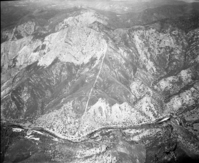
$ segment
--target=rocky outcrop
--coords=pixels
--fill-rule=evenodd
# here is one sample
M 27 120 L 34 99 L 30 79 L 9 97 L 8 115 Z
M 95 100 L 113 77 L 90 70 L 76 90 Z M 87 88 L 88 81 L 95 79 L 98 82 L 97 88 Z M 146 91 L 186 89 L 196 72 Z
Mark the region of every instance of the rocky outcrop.
M 47 162 L 136 162 L 162 162 L 175 160 L 179 157 L 176 151 L 181 150 L 190 157 L 197 158 L 199 151 L 197 122 L 199 93 L 198 86 L 199 71 L 198 44 L 198 28 L 187 32 L 174 25 L 169 21 L 162 21 L 143 26 L 135 26 L 124 29 L 112 29 L 106 26 L 108 19 L 90 10 L 84 11 L 78 15 L 65 19 L 55 27 L 55 32 L 49 34 L 42 39 L 32 37 L 34 24 L 29 23 L 16 29 L 23 29 L 23 38 L 15 40 L 9 40 L 3 43 L 1 48 L 2 54 L 2 72 L 1 111 L 3 127 L 3 138 L 6 142 L 8 137 L 12 140 L 8 148 L 3 149 L 7 153 L 4 159 L 8 162 L 46 162 L 41 159 L 43 153 Z M 26 144 L 30 149 L 21 148 L 21 144 Z M 7 131 L 16 135 L 5 135 Z M 191 118 L 191 114 L 195 114 L 195 118 Z M 20 147 L 21 151 L 15 152 Z M 19 157 L 20 153 L 26 153 Z

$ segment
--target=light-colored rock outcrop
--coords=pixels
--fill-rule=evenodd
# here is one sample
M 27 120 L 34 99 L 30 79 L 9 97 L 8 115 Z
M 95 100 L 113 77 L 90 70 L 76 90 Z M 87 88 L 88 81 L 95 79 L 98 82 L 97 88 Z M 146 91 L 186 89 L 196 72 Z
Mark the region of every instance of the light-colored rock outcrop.
M 66 143 L 68 145 L 58 144 L 51 151 L 55 161 L 59 159 L 57 152 L 63 157 L 61 161 L 76 162 L 113 162 L 121 159 L 124 163 L 137 160 L 144 163 L 146 155 L 145 147 L 153 146 L 155 139 L 159 140 L 160 144 L 156 143 L 155 148 L 168 152 L 174 151 L 177 140 L 183 147 L 187 147 L 186 153 L 190 152 L 197 153 L 198 144 L 194 144 L 193 140 L 197 139 L 196 133 L 192 129 L 196 122 L 195 118 L 188 118 L 183 120 L 183 116 L 187 114 L 191 117 L 191 109 L 194 114 L 198 105 L 199 93 L 198 81 L 199 77 L 197 49 L 198 33 L 197 29 L 187 33 L 167 22 L 158 22 L 144 26 L 136 26 L 125 29 L 112 29 L 107 26 L 108 19 L 91 10 L 84 10 L 71 15 L 58 23 L 54 31 L 40 38 L 34 36 L 35 23 L 28 22 L 17 27 L 17 31 L 24 37 L 19 39 L 15 38 L 2 43 L 2 69 L 1 98 L 2 104 L 1 111 L 3 121 L 18 124 L 24 127 L 23 131 L 28 130 L 26 139 L 39 140 L 33 138 L 28 131 L 36 131 L 32 135 L 49 135 Z M 182 126 L 186 126 L 186 119 L 192 127 L 182 128 Z M 190 142 L 188 132 L 192 133 Z M 186 136 L 178 136 L 179 133 Z M 141 144 L 146 144 L 144 148 Z

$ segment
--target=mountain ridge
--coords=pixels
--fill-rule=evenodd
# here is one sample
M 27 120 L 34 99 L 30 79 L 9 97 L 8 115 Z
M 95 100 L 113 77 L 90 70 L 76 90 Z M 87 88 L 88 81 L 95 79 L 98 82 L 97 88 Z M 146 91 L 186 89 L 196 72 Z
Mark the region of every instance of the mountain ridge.
M 18 133 L 13 139 L 19 139 L 25 142 L 33 141 L 33 144 L 40 142 L 38 146 L 30 145 L 37 148 L 51 157 L 50 161 L 63 162 L 81 162 L 86 161 L 95 162 L 116 160 L 120 162 L 132 162 L 136 160 L 143 162 L 147 161 L 152 162 L 154 158 L 161 162 L 173 160 L 176 150 L 176 145 L 189 156 L 194 158 L 198 156 L 198 131 L 193 125 L 189 127 L 188 123 L 197 124 L 198 88 L 199 73 L 198 68 L 199 57 L 197 53 L 199 48 L 197 44 L 199 39 L 197 22 L 193 23 L 193 27 L 181 28 L 173 23 L 175 19 L 156 20 L 155 22 L 133 26 L 129 28 L 116 28 L 111 26 L 111 18 L 104 15 L 98 15 L 97 11 L 84 9 L 72 14 L 58 23 L 51 29 L 46 28 L 40 38 L 33 35 L 42 30 L 36 30 L 36 23 L 26 23 L 15 28 L 21 37 L 17 38 L 14 31 L 8 40 L 3 42 L 1 48 L 2 54 L 1 79 L 1 111 L 2 122 L 7 123 L 10 132 L 9 123 L 17 124 L 23 127 Z M 18 156 L 14 152 L 18 145 L 13 141 L 7 151 L 4 159 L 8 161 L 16 161 Z M 33 155 L 26 159 L 21 156 L 27 162 L 35 162 Z M 45 139 L 54 144 L 55 148 L 40 140 Z M 156 139 L 160 140 L 155 143 Z

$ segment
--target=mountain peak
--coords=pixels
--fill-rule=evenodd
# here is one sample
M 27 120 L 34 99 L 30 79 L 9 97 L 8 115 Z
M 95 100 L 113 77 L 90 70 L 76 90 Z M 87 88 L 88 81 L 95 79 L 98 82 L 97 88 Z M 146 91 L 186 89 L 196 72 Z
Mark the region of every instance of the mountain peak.
M 199 73 L 199 58 L 198 54 L 199 48 L 199 30 L 197 5 L 170 5 L 151 7 L 143 11 L 139 9 L 139 4 L 134 11 L 131 1 L 91 1 L 81 1 L 81 6 L 71 8 L 65 4 L 70 3 L 73 7 L 75 2 L 59 0 L 59 3 L 51 2 L 48 7 L 47 1 L 37 1 L 36 10 L 29 4 L 32 10 L 28 11 L 28 4 L 18 3 L 11 9 L 6 7 L 3 13 L 9 13 L 15 21 L 9 24 L 6 15 L 3 20 L 5 27 L 2 31 L 1 56 L 1 105 L 2 149 L 5 162 L 23 162 L 32 163 L 41 162 L 72 163 L 76 162 L 81 163 L 85 162 L 96 163 L 113 162 L 130 163 L 134 162 L 145 163 L 156 162 L 160 163 L 177 161 L 181 156 L 187 156 L 193 158 L 198 157 L 199 150 L 198 137 L 199 130 L 198 126 Z M 20 11 L 12 12 L 17 8 L 25 5 L 27 10 L 22 17 L 18 15 Z M 93 2 L 89 9 L 87 2 Z M 37 4 L 43 4 L 42 9 Z M 93 4 L 96 8 L 92 8 Z
M 107 19 L 106 17 L 101 15 L 97 13 L 95 12 L 97 11 L 87 9 L 86 10 L 82 10 L 78 15 L 72 16 L 69 17 L 65 19 L 60 23 L 56 26 L 56 31 L 64 28 L 64 26 L 75 26 L 73 27 L 77 26 L 79 27 L 83 26 L 87 26 L 91 24 L 96 21 L 106 25 L 107 23 Z

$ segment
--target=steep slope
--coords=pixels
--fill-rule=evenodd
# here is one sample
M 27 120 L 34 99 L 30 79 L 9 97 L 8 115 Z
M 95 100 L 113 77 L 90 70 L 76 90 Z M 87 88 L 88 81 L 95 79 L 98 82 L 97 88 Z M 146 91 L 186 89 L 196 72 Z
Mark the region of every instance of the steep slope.
M 109 18 L 101 15 L 92 10 L 80 10 L 64 19 L 51 29 L 46 27 L 46 33 L 40 37 L 35 37 L 35 23 L 30 21 L 13 29 L 10 38 L 1 44 L 1 55 L 2 59 L 1 68 L 1 114 L 3 134 L 8 134 L 11 139 L 10 145 L 5 156 L 6 162 L 44 162 L 40 153 L 45 153 L 45 161 L 50 162 L 131 162 L 136 161 L 141 162 L 153 162 L 155 158 L 157 162 L 171 161 L 185 153 L 192 158 L 198 157 L 199 149 L 198 138 L 199 138 L 197 126 L 198 122 L 199 76 L 199 58 L 198 54 L 199 42 L 199 30 L 197 25 L 185 30 L 174 24 L 172 20 L 157 21 L 146 25 L 134 26 L 130 28 L 119 28 L 115 29 L 108 26 Z M 21 148 L 21 144 L 26 144 L 32 148 L 26 152 L 22 147 L 21 155 L 16 149 Z M 15 37 L 16 31 L 20 33 L 20 38 Z M 7 142 L 7 136 L 2 138 Z M 12 131 L 16 136 L 11 135 Z

